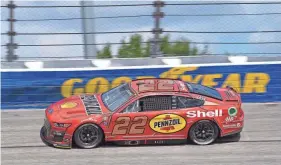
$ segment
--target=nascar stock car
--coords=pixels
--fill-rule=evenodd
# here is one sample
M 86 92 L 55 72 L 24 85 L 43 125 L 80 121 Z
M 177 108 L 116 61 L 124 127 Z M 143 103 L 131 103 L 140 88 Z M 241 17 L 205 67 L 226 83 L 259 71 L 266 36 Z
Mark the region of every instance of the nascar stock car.
M 95 148 L 107 142 L 114 142 L 121 145 L 162 144 L 174 144 L 187 142 L 187 140 L 199 145 L 207 145 L 213 143 L 217 138 L 228 136 L 239 135 L 243 128 L 244 120 L 244 113 L 241 107 L 241 96 L 232 87 L 220 88 L 212 88 L 205 86 L 172 79 L 149 78 L 149 79 L 134 80 L 128 83 L 124 83 L 101 94 L 92 94 L 74 95 L 68 98 L 65 98 L 49 106 L 45 111 L 45 115 L 44 124 L 40 132 L 41 138 L 44 143 L 50 146 L 62 148 L 72 148 L 74 145 L 80 148 Z

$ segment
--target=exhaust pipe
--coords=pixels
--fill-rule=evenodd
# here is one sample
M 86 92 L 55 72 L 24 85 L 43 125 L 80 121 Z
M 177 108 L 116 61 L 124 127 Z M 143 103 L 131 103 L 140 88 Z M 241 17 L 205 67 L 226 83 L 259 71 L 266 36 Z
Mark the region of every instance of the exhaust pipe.
M 140 143 L 140 141 L 127 141 L 127 145 L 139 145 Z

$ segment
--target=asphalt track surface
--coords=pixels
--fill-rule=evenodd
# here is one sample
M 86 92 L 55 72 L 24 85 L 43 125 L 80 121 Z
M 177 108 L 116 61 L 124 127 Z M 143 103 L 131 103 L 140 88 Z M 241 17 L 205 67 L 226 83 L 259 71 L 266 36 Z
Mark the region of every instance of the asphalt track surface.
M 245 127 L 238 142 L 231 139 L 225 139 L 212 145 L 204 146 L 200 146 L 189 144 L 184 145 L 148 146 L 134 147 L 136 146 L 124 146 L 108 145 L 93 149 L 58 149 L 46 146 L 42 143 L 39 135 L 39 131 L 43 123 L 44 112 L 40 110 L 36 111 L 2 111 L 2 144 L 1 148 L 2 156 L 2 164 L 9 165 L 46 165 L 61 164 L 73 165 L 88 164 L 111 165 L 121 164 L 124 165 L 167 165 L 190 164 L 211 165 L 209 164 L 224 165 L 236 164 L 243 165 L 262 165 L 266 164 L 275 165 L 280 165 L 281 159 L 281 104 L 274 104 L 270 105 L 260 104 L 244 104 L 243 107 L 245 111 Z

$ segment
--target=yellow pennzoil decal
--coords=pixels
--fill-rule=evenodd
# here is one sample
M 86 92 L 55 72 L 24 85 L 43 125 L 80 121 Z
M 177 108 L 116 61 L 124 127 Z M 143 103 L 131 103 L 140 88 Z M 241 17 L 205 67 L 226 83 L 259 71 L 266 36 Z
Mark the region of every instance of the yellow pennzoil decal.
M 77 106 L 77 103 L 73 102 L 67 102 L 63 104 L 62 103 L 61 108 L 73 108 Z
M 174 114 L 164 114 L 156 116 L 152 119 L 151 120 L 149 124 L 151 129 L 157 132 L 162 133 L 168 134 L 173 133 L 180 131 L 185 128 L 186 124 L 186 122 L 184 118 L 178 115 Z

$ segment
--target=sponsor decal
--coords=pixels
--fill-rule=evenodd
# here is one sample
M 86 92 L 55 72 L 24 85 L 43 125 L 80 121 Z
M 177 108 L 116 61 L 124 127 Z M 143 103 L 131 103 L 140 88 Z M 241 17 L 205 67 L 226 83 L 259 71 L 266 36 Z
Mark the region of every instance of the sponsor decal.
M 150 142 L 148 143 L 155 144 L 163 144 L 167 141 L 163 140 L 152 140 L 147 142 Z
M 196 97 L 198 98 L 196 99 L 204 100 L 205 102 L 206 98 L 200 95 Z
M 108 125 L 108 121 L 107 123 L 108 117 L 106 116 L 104 116 L 101 123 L 103 123 L 106 127 Z
M 235 107 L 230 107 L 228 110 L 228 114 L 229 116 L 225 118 L 225 122 L 227 123 L 230 122 L 234 122 L 232 121 L 236 120 L 237 116 L 236 116 L 238 111 L 237 110 Z
M 184 118 L 178 115 L 174 114 L 162 114 L 157 116 L 152 119 L 151 120 L 149 124 L 151 129 L 152 129 L 157 132 L 162 133 L 168 134 L 170 133 L 174 133 L 179 131 L 185 128 L 186 124 L 186 122 Z
M 81 120 L 81 122 L 90 121 L 98 121 L 96 119 L 91 117 L 92 118 L 86 118 L 88 119 Z
M 233 117 L 234 116 L 238 115 L 237 114 L 237 109 L 234 107 L 230 107 L 228 110 L 228 115 Z
M 103 117 L 103 121 L 105 121 L 109 119 L 107 118 L 109 117 L 105 116 Z
M 73 108 L 77 106 L 77 103 L 73 102 L 67 102 L 63 104 L 62 103 L 61 108 Z
M 53 113 L 53 109 L 50 109 L 49 108 L 48 113 L 52 114 Z
M 240 123 L 237 123 L 233 124 L 223 125 L 223 128 L 229 129 L 234 128 L 239 128 L 243 125 Z
M 229 117 L 226 117 L 225 122 L 232 122 L 234 119 L 235 118 L 231 116 L 227 116 Z
M 191 118 L 198 117 L 217 117 L 222 116 L 223 112 L 222 109 L 217 109 L 213 111 L 203 111 L 199 110 L 195 111 L 188 111 L 187 113 L 187 117 Z
M 187 91 L 185 86 L 183 82 L 180 81 L 179 83 L 180 87 L 180 90 L 183 91 Z
M 218 104 L 213 102 L 207 101 L 206 102 L 205 100 L 204 105 L 218 105 Z

